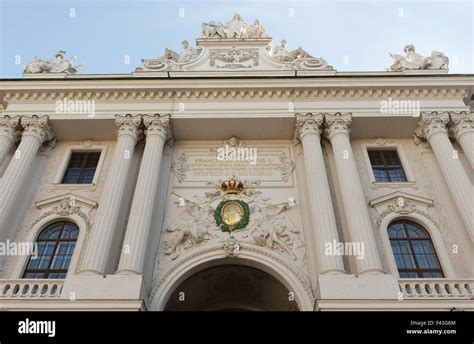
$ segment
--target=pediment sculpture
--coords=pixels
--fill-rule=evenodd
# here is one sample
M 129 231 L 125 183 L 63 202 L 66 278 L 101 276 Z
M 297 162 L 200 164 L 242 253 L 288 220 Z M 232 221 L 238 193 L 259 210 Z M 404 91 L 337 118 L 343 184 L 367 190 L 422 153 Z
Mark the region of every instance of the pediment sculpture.
M 189 46 L 189 42 L 185 40 L 182 43 L 182 51 L 178 53 L 169 48 L 165 48 L 164 55 L 156 59 L 142 59 L 142 67 L 136 70 L 154 70 L 171 69 L 175 69 L 179 70 L 181 65 L 193 60 L 197 58 L 202 51 L 202 47 L 198 47 L 194 48 Z
M 237 12 L 230 21 L 225 25 L 217 21 L 210 21 L 202 24 L 201 35 L 196 41 L 196 48 L 190 47 L 188 41 L 183 41 L 181 54 L 167 48 L 162 56 L 154 59 L 143 59 L 140 67 L 135 70 L 139 72 L 168 71 L 205 71 L 230 70 L 312 70 L 335 71 L 324 59 L 314 57 L 300 47 L 294 50 L 287 51 L 287 40 L 282 40 L 280 44 L 275 46 L 271 44 L 272 39 L 268 37 L 266 29 L 261 25 L 259 20 L 255 20 L 250 26 Z
M 24 65 L 23 74 L 47 73 L 57 73 L 76 74 L 84 65 L 73 65 L 77 57 L 72 57 L 69 59 L 65 59 L 66 52 L 62 50 L 55 54 L 54 58 L 48 60 L 44 60 L 37 57 L 33 57 L 32 62 L 28 64 Z
M 449 59 L 446 55 L 441 52 L 433 50 L 430 57 L 425 57 L 417 53 L 413 45 L 405 45 L 404 50 L 406 56 L 402 56 L 397 54 L 389 53 L 390 56 L 394 59 L 394 63 L 386 70 L 389 71 L 394 71 L 417 70 L 447 70 L 449 63 Z
M 201 38 L 207 39 L 210 38 L 224 39 L 222 38 L 233 39 L 240 39 L 249 38 L 253 39 L 258 38 L 263 38 L 267 37 L 265 28 L 261 26 L 259 20 L 255 20 L 252 25 L 248 25 L 238 13 L 235 13 L 232 19 L 225 25 L 220 22 L 212 21 L 202 24 L 202 29 Z

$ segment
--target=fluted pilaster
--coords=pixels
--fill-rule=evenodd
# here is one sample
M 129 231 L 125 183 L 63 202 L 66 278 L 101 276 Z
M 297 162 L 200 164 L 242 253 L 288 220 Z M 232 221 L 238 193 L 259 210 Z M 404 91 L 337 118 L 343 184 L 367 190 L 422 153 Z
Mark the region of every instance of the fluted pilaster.
M 20 121 L 20 117 L 10 117 L 8 115 L 0 118 L 0 164 L 2 163 L 14 144 L 18 139 L 20 135 L 19 125 Z
M 458 158 L 457 154 L 454 154 L 454 149 L 448 137 L 448 131 L 446 126 L 450 119 L 448 113 L 431 112 L 433 113 L 421 113 L 421 119 L 415 132 L 415 136 L 427 140 L 432 148 L 439 166 L 458 210 L 472 240 L 474 241 L 474 219 L 472 212 L 474 208 L 473 193 L 473 187 L 461 163 Z
M 103 275 L 105 272 L 107 260 L 110 254 L 113 240 L 117 234 L 117 225 L 119 217 L 119 213 L 125 197 L 125 188 L 129 175 L 133 155 L 139 132 L 139 126 L 141 122 L 141 116 L 136 116 L 126 115 L 124 116 L 117 116 L 115 121 L 118 128 L 117 137 L 117 142 L 104 189 L 99 205 L 93 228 L 89 236 L 86 244 L 82 262 L 80 269 L 81 273 L 99 274 Z
M 11 160 L 0 182 L 0 241 L 4 240 L 10 236 L 12 228 L 5 228 L 10 215 L 12 211 L 20 189 L 25 182 L 33 161 L 36 155 L 38 150 L 44 142 L 53 140 L 54 135 L 48 121 L 48 116 L 41 117 L 34 115 L 33 117 L 21 117 L 21 125 L 24 129 L 21 141 L 14 156 Z
M 158 187 L 159 174 L 163 148 L 166 140 L 170 138 L 170 120 L 169 116 L 164 116 L 157 115 L 153 116 L 144 116 L 143 121 L 146 128 L 146 143 L 130 213 L 118 269 L 116 274 L 142 274 L 147 250 L 147 245 L 150 232 L 152 217 L 154 210 L 156 194 Z
M 474 113 L 468 113 L 464 111 L 459 113 L 450 112 L 451 120 L 450 132 L 461 146 L 464 152 L 470 163 L 472 168 L 474 168 Z
M 335 217 L 325 165 L 320 139 L 320 128 L 323 121 L 323 114 L 308 114 L 304 115 L 296 114 L 296 128 L 295 137 L 301 141 L 303 148 L 305 164 L 306 177 L 307 179 L 305 188 L 309 198 L 309 210 L 313 227 L 308 231 L 310 241 L 309 246 L 308 255 L 310 267 L 314 276 L 318 274 L 329 274 L 333 273 L 340 274 L 345 273 L 342 257 L 337 255 L 325 255 L 325 245 L 334 241 L 339 241 L 337 231 Z
M 351 241 L 363 244 L 365 253 L 363 259 L 355 259 L 357 274 L 362 274 L 383 273 L 370 218 L 357 167 L 354 157 L 349 137 L 349 127 L 353 116 L 349 113 L 346 114 L 336 113 L 334 114 L 325 114 L 326 124 L 326 128 L 325 133 L 331 142 L 333 149 L 336 165 L 338 179 L 342 195 L 342 200 L 345 213 L 348 221 L 349 233 Z

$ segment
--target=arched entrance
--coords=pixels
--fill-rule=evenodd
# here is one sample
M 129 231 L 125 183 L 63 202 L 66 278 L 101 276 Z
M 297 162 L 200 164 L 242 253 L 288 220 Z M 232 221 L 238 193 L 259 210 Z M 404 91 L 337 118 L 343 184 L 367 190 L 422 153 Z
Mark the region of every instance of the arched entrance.
M 241 265 L 221 265 L 204 269 L 192 275 L 177 286 L 167 301 L 164 310 L 169 311 L 238 311 L 242 310 L 255 311 L 297 311 L 298 307 L 293 294 L 284 285 L 271 275 L 257 268 Z

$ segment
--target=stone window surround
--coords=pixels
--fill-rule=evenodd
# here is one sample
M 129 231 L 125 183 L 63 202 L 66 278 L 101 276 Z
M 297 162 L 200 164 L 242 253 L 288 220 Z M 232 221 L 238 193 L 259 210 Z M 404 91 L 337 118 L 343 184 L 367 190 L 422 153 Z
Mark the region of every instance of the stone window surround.
M 369 143 L 365 142 L 361 144 L 363 153 L 364 160 L 367 168 L 371 186 L 374 187 L 412 187 L 416 185 L 416 182 L 414 176 L 404 152 L 403 148 L 401 143 L 391 142 L 385 145 L 381 145 L 374 143 Z M 395 149 L 398 155 L 407 180 L 406 182 L 376 182 L 371 163 L 369 158 L 368 149 Z
M 106 154 L 107 148 L 105 145 L 95 144 L 89 147 L 85 147 L 82 145 L 72 145 L 68 146 L 65 154 L 61 161 L 53 182 L 54 187 L 65 187 L 69 188 L 92 187 L 96 186 L 100 173 L 102 169 Z M 100 157 L 96 169 L 92 183 L 86 184 L 65 184 L 61 182 L 65 173 L 71 156 L 73 152 L 87 152 L 90 151 L 100 151 Z
M 388 235 L 388 228 L 389 224 L 397 220 L 403 220 L 412 221 L 423 227 L 429 234 L 437 255 L 437 256 L 446 279 L 451 279 L 456 278 L 456 276 L 450 260 L 448 252 L 445 246 L 438 227 L 428 219 L 419 214 L 402 215 L 394 212 L 386 216 L 382 221 L 379 228 L 388 265 L 388 273 L 397 277 L 400 278 Z
M 35 243 L 37 238 L 46 227 L 56 222 L 65 221 L 74 223 L 79 229 L 79 234 L 71 261 L 70 262 L 67 274 L 64 280 L 75 274 L 84 240 L 86 233 L 87 227 L 86 225 L 80 216 L 74 214 L 70 215 L 57 215 L 53 214 L 41 220 L 35 224 L 26 238 L 26 242 L 31 242 Z M 21 279 L 28 263 L 30 256 L 19 256 L 14 266 L 13 274 L 14 278 Z M 39 282 L 42 279 L 38 279 Z

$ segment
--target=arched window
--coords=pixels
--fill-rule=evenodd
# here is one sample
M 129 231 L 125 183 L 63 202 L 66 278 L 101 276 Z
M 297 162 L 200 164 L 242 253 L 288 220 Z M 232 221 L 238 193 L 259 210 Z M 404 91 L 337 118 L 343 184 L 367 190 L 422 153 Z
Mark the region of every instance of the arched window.
M 398 269 L 401 278 L 443 278 L 444 274 L 429 234 L 426 230 L 416 223 L 408 220 L 398 220 L 389 224 L 388 233 L 392 249 Z
M 41 232 L 36 241 L 36 254 L 31 256 L 22 278 L 41 278 L 58 279 L 65 278 L 67 273 L 68 269 L 74 250 L 79 233 L 78 227 L 70 222 L 62 221 L 51 224 Z

